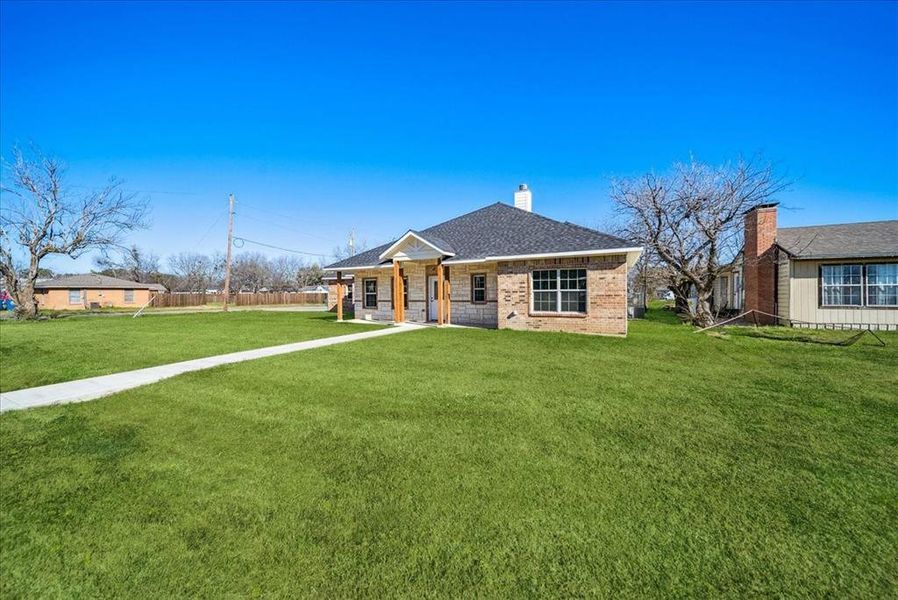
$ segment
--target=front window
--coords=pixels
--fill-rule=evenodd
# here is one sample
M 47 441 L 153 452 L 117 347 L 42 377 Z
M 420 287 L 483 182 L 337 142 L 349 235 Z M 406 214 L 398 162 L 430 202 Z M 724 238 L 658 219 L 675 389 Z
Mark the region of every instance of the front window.
M 532 273 L 532 304 L 534 312 L 585 313 L 587 309 L 586 282 L 586 269 L 552 269 L 550 270 L 537 270 Z
M 377 279 L 363 279 L 364 293 L 364 308 L 370 308 L 377 309 Z
M 124 302 L 127 303 L 133 303 L 134 301 L 134 290 L 132 289 L 128 289 L 124 290 Z
M 486 274 L 475 274 L 471 276 L 472 302 L 477 303 L 486 303 Z
M 867 265 L 867 304 L 870 306 L 898 306 L 898 263 L 891 264 L 871 264 Z
M 822 305 L 827 306 L 860 306 L 862 302 L 862 267 L 859 263 L 850 265 L 825 265 L 821 266 L 822 284 Z
M 82 293 L 81 290 L 69 290 L 68 294 L 69 296 L 69 304 L 81 304 Z

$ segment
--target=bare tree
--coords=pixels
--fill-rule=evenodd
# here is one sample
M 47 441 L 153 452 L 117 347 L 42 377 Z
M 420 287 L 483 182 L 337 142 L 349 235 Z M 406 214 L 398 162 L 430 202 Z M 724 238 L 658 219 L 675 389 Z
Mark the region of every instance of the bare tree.
M 710 301 L 715 281 L 742 247 L 742 215 L 753 206 L 771 202 L 776 195 L 788 187 L 788 182 L 776 176 L 772 165 L 757 157 L 750 160 L 741 159 L 736 163 L 716 167 L 694 161 L 675 165 L 670 175 L 661 176 L 649 173 L 637 178 L 612 181 L 611 197 L 627 220 L 627 232 L 629 237 L 644 244 L 669 270 L 671 287 L 677 297 L 678 306 L 682 308 L 688 296 L 687 286 L 695 292 L 696 304 L 690 316 L 695 325 L 707 326 L 713 323 Z
M 255 293 L 261 288 L 266 286 L 270 280 L 270 272 L 268 260 L 263 254 L 255 252 L 246 252 L 236 256 L 232 269 L 232 289 L 238 291 L 249 291 Z
M 323 284 L 324 272 L 322 268 L 316 263 L 305 267 L 297 274 L 297 285 L 299 289 L 309 286 L 315 286 Z
M 16 303 L 17 317 L 34 318 L 39 313 L 34 290 L 43 259 L 51 255 L 63 255 L 76 258 L 91 250 L 105 251 L 120 246 L 125 232 L 146 226 L 147 203 L 137 200 L 135 194 L 125 193 L 119 181 L 112 179 L 101 189 L 76 195 L 67 188 L 64 181 L 64 166 L 57 159 L 43 155 L 36 149 L 27 155 L 18 148 L 13 148 L 11 164 L 4 164 L 4 170 L 9 170 L 8 182 L 2 185 L 3 202 L 0 211 L 0 273 Z
M 106 255 L 100 257 L 95 260 L 96 266 L 100 269 L 101 273 L 116 277 L 128 279 L 133 281 L 149 283 L 161 283 L 161 278 L 159 257 L 151 252 L 146 251 L 133 244 L 131 246 L 120 251 L 117 257 Z
M 296 288 L 296 283 L 300 272 L 304 267 L 304 262 L 299 256 L 281 255 L 268 261 L 269 265 L 269 287 L 274 290 L 281 291 L 287 291 Z
M 174 291 L 205 292 L 212 281 L 214 268 L 212 259 L 204 254 L 192 252 L 182 252 L 168 258 L 169 267 L 177 279 L 175 285 L 169 287 Z

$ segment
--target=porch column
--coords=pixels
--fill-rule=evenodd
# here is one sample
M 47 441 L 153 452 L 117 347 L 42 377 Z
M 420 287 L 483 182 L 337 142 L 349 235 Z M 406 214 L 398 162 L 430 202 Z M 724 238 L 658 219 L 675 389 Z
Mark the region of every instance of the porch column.
M 451 282 L 449 278 L 449 269 L 440 264 L 441 273 L 444 279 L 444 284 L 442 287 L 442 292 L 445 298 L 444 307 L 445 305 L 445 313 L 444 322 L 451 325 Z M 441 271 L 445 268 L 445 272 Z
M 402 309 L 402 282 L 399 262 L 394 259 L 393 264 L 393 302 L 394 322 L 398 323 L 403 320 Z
M 337 313 L 337 320 L 342 322 L 343 318 L 343 291 L 342 272 L 338 270 L 336 277 L 336 287 L 337 305 L 336 309 Z
M 436 270 L 437 272 L 437 293 L 438 317 L 437 319 L 438 325 L 443 325 L 444 321 L 444 274 L 442 260 L 438 259 Z

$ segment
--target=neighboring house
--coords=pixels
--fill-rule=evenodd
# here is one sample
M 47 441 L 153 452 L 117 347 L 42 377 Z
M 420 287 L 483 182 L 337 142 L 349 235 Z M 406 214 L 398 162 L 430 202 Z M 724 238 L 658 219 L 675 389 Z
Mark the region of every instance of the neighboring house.
M 354 317 L 385 321 L 431 322 L 527 330 L 544 330 L 616 335 L 627 334 L 627 272 L 643 250 L 629 241 L 568 222 L 560 222 L 531 212 L 532 195 L 524 184 L 515 194 L 515 206 L 496 203 L 420 231 L 411 230 L 394 241 L 327 266 L 325 270 L 337 273 L 337 285 L 342 288 L 342 275 L 350 272 L 354 277 Z
M 328 292 L 328 288 L 323 285 L 315 285 L 311 286 L 306 286 L 302 287 L 299 291 L 300 293 L 309 294 L 324 294 Z
M 746 311 L 753 309 L 778 316 L 778 321 L 797 327 L 870 328 L 898 330 L 898 220 L 788 228 L 777 228 L 777 204 L 765 204 L 748 211 L 745 216 L 745 242 L 743 254 L 728 275 L 732 278 L 740 277 L 744 282 L 744 290 L 730 297 L 730 301 L 739 300 Z
M 147 303 L 153 295 L 165 292 L 164 285 L 140 283 L 97 274 L 66 276 L 38 281 L 35 286 L 35 294 L 40 308 L 54 310 L 80 310 L 99 307 L 138 307 Z

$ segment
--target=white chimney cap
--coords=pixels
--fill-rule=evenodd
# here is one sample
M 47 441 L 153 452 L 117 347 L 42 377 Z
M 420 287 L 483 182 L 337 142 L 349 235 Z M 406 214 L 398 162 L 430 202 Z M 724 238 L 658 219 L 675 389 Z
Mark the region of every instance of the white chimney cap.
M 532 194 L 526 183 L 520 183 L 518 189 L 514 194 L 514 203 L 515 207 L 532 213 Z

